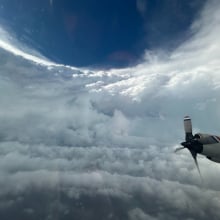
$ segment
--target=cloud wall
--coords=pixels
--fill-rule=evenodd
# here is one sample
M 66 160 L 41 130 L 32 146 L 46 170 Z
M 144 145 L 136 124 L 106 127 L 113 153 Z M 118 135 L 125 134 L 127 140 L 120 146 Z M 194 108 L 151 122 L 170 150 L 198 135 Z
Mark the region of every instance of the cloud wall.
M 209 1 L 198 19 L 191 26 L 192 37 L 170 54 L 146 51 L 145 60 L 137 66 L 121 70 L 99 71 L 78 70 L 60 65 L 51 66 L 44 63 L 37 65 L 19 54 L 13 55 L 4 49 L 0 50 L 0 163 L 0 218 L 44 219 L 129 219 L 133 220 L 152 219 L 211 219 L 220 219 L 219 178 L 220 166 L 202 157 L 198 158 L 204 182 L 201 182 L 193 161 L 188 152 L 184 151 L 174 155 L 173 151 L 184 138 L 182 118 L 187 114 L 192 115 L 194 132 L 201 131 L 218 134 L 220 130 L 219 124 L 220 74 L 219 16 L 220 8 L 218 1 Z

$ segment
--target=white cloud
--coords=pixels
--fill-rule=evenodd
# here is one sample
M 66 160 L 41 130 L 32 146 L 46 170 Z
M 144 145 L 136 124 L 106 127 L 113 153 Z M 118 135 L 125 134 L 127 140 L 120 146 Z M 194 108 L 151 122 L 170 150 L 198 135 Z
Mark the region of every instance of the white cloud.
M 34 192 L 40 189 L 49 198 L 59 200 L 59 193 L 63 194 L 69 199 L 85 204 L 83 196 L 92 197 L 94 203 L 100 195 L 110 200 L 114 198 L 121 203 L 120 211 L 126 213 L 127 219 L 209 219 L 219 219 L 219 176 L 220 166 L 207 160 L 203 157 L 199 157 L 199 162 L 205 185 L 201 185 L 200 179 L 192 159 L 186 150 L 174 155 L 173 150 L 184 137 L 182 121 L 183 116 L 189 113 L 192 117 L 194 130 L 214 133 L 218 134 L 219 126 L 218 121 L 220 117 L 219 110 L 220 61 L 219 28 L 218 16 L 220 8 L 218 1 L 211 1 L 205 8 L 199 20 L 192 25 L 194 35 L 165 59 L 161 58 L 159 54 L 146 53 L 146 61 L 138 66 L 121 70 L 101 71 L 84 71 L 59 65 L 48 68 L 47 64 L 40 66 L 19 57 L 28 58 L 33 61 L 32 57 L 17 53 L 14 47 L 9 43 L 3 48 L 19 56 L 14 56 L 5 51 L 1 50 L 0 79 L 0 204 L 0 210 L 7 209 L 27 199 L 28 192 Z M 71 214 L 71 210 L 63 200 L 62 213 Z M 24 207 L 24 213 L 36 212 L 32 206 Z M 115 213 L 106 213 L 107 217 L 117 219 Z M 50 197 L 49 191 L 57 192 L 56 197 Z M 108 204 L 109 210 L 115 210 L 103 199 L 103 206 Z M 60 206 L 58 202 L 52 200 L 53 207 Z M 23 200 L 16 201 L 16 196 L 24 196 Z M 75 202 L 72 209 L 77 206 Z M 7 42 L 4 38 L 1 42 Z

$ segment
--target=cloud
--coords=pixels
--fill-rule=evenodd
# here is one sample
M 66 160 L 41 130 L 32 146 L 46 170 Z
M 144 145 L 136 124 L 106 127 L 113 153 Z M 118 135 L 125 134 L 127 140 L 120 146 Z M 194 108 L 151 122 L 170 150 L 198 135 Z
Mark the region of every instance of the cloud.
M 50 5 L 53 6 L 53 0 L 49 0 Z
M 71 70 L 78 70 L 80 69 L 71 66 L 67 66 L 60 64 L 55 63 L 49 60 L 38 52 L 36 50 L 32 49 L 21 43 L 11 34 L 7 30 L 7 29 L 2 26 L 0 26 L 0 36 L 1 34 L 0 43 L 0 48 L 13 54 L 16 56 L 22 57 L 24 59 L 32 62 L 39 65 L 48 67 L 48 69 L 50 69 L 54 67 L 61 68 L 65 68 L 65 67 Z
M 145 0 L 136 0 L 136 6 L 138 11 L 141 15 L 141 16 L 145 17 L 145 15 L 147 7 L 147 1 Z
M 31 219 L 35 217 L 50 219 L 169 219 L 210 219 L 219 219 L 219 165 L 211 162 L 202 156 L 198 158 L 204 181 L 203 186 L 189 152 L 183 151 L 174 155 L 173 151 L 184 138 L 182 121 L 182 117 L 187 114 L 192 115 L 194 132 L 199 131 L 218 133 L 220 79 L 219 75 L 220 65 L 218 58 L 220 53 L 218 36 L 219 28 L 218 16 L 219 10 L 218 1 L 210 1 L 204 9 L 199 20 L 192 25 L 193 36 L 172 53 L 166 55 L 162 53 L 146 51 L 145 61 L 137 66 L 120 70 L 100 71 L 88 71 L 59 65 L 48 68 L 48 65 L 36 65 L 18 54 L 0 50 L 1 61 L 0 70 L 0 141 L 0 219 L 12 218 Z

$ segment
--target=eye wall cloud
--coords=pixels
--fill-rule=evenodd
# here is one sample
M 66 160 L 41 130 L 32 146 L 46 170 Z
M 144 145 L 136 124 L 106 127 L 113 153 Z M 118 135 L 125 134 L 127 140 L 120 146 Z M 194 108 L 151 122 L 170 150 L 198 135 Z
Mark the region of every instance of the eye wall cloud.
M 0 68 L 0 187 L 0 215 L 1 219 L 114 219 L 210 219 L 219 219 L 219 178 L 220 166 L 202 157 L 198 158 L 204 182 L 202 183 L 189 153 L 184 151 L 174 154 L 174 150 L 184 138 L 182 118 L 188 113 L 192 118 L 194 132 L 202 131 L 218 134 L 220 130 L 218 122 L 219 118 L 220 62 L 218 58 L 220 54 L 219 35 L 219 18 L 220 6 L 218 1 L 209 1 L 204 8 L 199 17 L 191 26 L 192 37 L 169 54 L 146 50 L 144 61 L 137 66 L 118 70 L 103 71 L 79 69 L 66 66 L 27 60 L 23 54 L 13 54 L 5 47 L 0 50 L 1 61 Z M 18 42 L 6 42 L 19 48 Z

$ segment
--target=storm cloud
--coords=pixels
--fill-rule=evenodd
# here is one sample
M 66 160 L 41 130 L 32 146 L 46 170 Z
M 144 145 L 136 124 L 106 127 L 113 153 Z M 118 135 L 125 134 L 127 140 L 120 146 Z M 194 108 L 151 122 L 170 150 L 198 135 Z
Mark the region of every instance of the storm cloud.
M 153 219 L 220 219 L 220 193 L 219 176 L 220 166 L 202 157 L 198 158 L 203 178 L 202 183 L 191 157 L 187 151 L 182 151 L 177 154 L 172 153 L 184 137 L 182 118 L 187 114 L 192 116 L 194 132 L 201 131 L 218 134 L 220 114 L 220 65 L 219 20 L 220 6 L 218 1 L 209 1 L 198 18 L 191 26 L 192 37 L 170 54 L 165 54 L 159 51 L 146 51 L 144 61 L 137 66 L 118 70 L 101 71 L 80 69 L 44 62 L 40 59 L 27 59 L 28 51 L 19 54 L 5 47 L 0 50 L 1 63 L 0 68 L 0 219 L 128 219 L 132 220 Z M 10 43 L 6 33 L 3 42 Z

